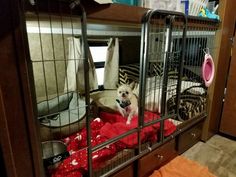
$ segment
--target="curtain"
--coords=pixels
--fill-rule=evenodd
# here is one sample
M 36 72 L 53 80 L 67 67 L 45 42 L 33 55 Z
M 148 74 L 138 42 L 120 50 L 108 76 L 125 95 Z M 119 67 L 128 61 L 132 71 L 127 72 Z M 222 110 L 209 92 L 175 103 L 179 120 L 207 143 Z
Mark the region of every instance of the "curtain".
M 104 72 L 104 88 L 107 89 L 116 89 L 117 87 L 118 82 L 118 78 L 119 60 L 119 39 L 117 38 L 111 38 L 109 41 L 108 46 L 106 58 Z
M 71 37 L 69 37 L 68 40 L 69 44 L 69 48 L 67 66 L 64 88 L 64 92 L 78 91 L 83 93 L 85 88 L 84 89 L 85 84 L 84 77 L 84 64 L 85 60 L 83 57 L 83 49 L 82 44 L 79 38 Z M 95 66 L 93 62 L 91 53 L 90 52 L 88 48 L 89 71 L 89 80 L 90 90 L 93 90 L 98 88 L 97 77 L 95 69 Z

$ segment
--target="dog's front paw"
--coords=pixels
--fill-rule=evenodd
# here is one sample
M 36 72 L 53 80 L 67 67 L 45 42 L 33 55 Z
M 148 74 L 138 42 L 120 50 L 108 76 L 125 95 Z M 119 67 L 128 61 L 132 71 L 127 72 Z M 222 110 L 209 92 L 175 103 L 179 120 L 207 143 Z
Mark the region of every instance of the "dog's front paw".
M 126 112 L 123 112 L 121 113 L 122 117 L 127 118 L 128 116 Z
M 127 119 L 126 125 L 130 125 L 131 122 L 128 120 Z

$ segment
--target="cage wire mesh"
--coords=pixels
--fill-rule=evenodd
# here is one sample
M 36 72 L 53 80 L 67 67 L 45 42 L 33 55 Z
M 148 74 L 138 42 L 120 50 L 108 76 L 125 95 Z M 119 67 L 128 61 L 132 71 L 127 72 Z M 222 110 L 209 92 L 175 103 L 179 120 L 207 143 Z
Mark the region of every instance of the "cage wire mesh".
M 185 51 L 183 51 L 184 31 L 186 25 L 182 16 L 178 14 L 171 14 L 164 12 L 155 14 L 143 22 L 141 43 L 139 94 L 139 112 L 138 125 L 110 139 L 99 136 L 99 129 L 103 124 L 102 120 L 98 118 L 90 103 L 88 71 L 86 70 L 89 59 L 87 51 L 86 30 L 83 25 L 86 20 L 79 12 L 67 8 L 67 15 L 64 15 L 64 1 L 36 1 L 32 13 L 26 13 L 26 20 L 29 48 L 31 58 L 36 96 L 37 116 L 42 144 L 43 160 L 50 158 L 49 164 L 45 165 L 46 176 L 59 175 L 59 174 L 68 175 L 107 176 L 117 171 L 126 165 L 131 163 L 143 154 L 152 150 L 153 146 L 157 147 L 170 138 L 174 137 L 175 130 L 173 128 L 169 134 L 166 130 L 166 120 L 178 127 L 183 122 L 198 116 L 206 111 L 206 89 L 203 85 L 200 70 L 206 48 L 213 54 L 215 49 L 214 42 L 215 29 L 196 27 L 188 28 Z M 144 136 L 151 130 L 152 136 Z M 185 54 L 183 64 L 181 56 Z M 178 107 L 178 98 L 180 103 Z M 49 144 L 46 147 L 45 142 Z M 57 9 L 55 14 L 55 6 Z M 183 73 L 179 72 L 183 69 Z
M 26 23 L 31 63 L 32 63 L 36 99 L 35 102 L 37 109 L 37 117 L 39 124 L 39 131 L 42 144 L 41 148 L 42 152 L 42 157 L 45 168 L 45 172 L 46 176 L 51 176 L 54 170 L 60 167 L 61 163 L 66 161 L 75 163 L 68 163 L 68 168 L 73 168 L 79 159 L 75 159 L 74 153 L 79 154 L 79 150 L 84 154 L 83 158 L 85 166 L 91 169 L 91 159 L 90 136 L 84 137 L 77 132 L 84 128 L 84 133 L 90 135 L 88 126 L 90 113 L 89 88 L 88 83 L 84 81 L 88 79 L 88 70 L 86 70 L 88 63 L 86 33 L 86 17 L 82 7 L 78 4 L 66 3 L 67 14 L 64 16 L 64 7 L 65 3 L 61 1 L 34 1 L 34 6 L 28 6 L 30 12 L 26 11 Z M 77 137 L 77 141 L 72 148 L 72 143 Z M 79 5 L 76 10 L 72 9 Z M 56 7 L 57 14 L 54 13 Z M 82 142 L 78 145 L 80 140 L 84 142 Z
M 68 8 L 65 15 L 65 1 L 35 1 L 33 8 L 30 8 L 30 12 L 26 12 L 26 22 L 28 39 L 30 55 L 32 64 L 36 98 L 35 102 L 37 109 L 37 117 L 39 124 L 40 137 L 42 142 L 41 148 L 43 161 L 45 166 L 45 176 L 70 175 L 104 176 L 107 172 L 111 173 L 121 168 L 135 156 L 135 147 L 138 141 L 137 134 L 138 129 L 133 129 L 124 133 L 120 136 L 110 139 L 105 139 L 97 134 L 97 128 L 102 125 L 101 119 L 96 118 L 96 111 L 94 111 L 89 99 L 89 90 L 86 86 L 91 79 L 85 78 L 86 72 L 85 65 L 89 57 L 86 57 L 86 35 L 83 30 L 85 20 L 79 12 Z M 125 147 L 120 141 L 122 138 L 134 147 Z
M 39 13 L 36 6 L 36 10 L 35 14 L 26 14 L 26 20 L 28 38 L 31 61 L 33 68 L 34 83 L 36 92 L 36 98 L 38 114 L 38 118 L 44 130 L 41 137 L 43 141 L 48 140 L 61 138 L 74 132 L 80 127 L 85 125 L 84 119 L 86 111 L 86 106 L 84 97 L 85 93 L 85 89 L 80 89 L 81 82 L 84 88 L 84 69 L 79 77 L 75 73 L 72 79 L 69 70 L 71 70 L 72 74 L 78 70 L 77 65 L 83 65 L 85 60 L 83 52 L 83 43 L 82 45 L 80 18 L 75 18 L 71 16 L 68 17 L 60 15 L 55 16 L 49 13 Z
M 141 61 L 142 69 L 142 74 L 140 82 L 143 86 L 140 91 L 141 95 L 140 104 L 140 108 L 144 108 L 141 112 L 140 118 L 142 117 L 142 113 L 146 111 L 151 111 L 157 114 L 150 120 L 142 120 L 145 127 L 149 125 L 157 126 L 160 130 L 156 139 L 156 141 L 149 143 L 153 146 L 156 146 L 164 141 L 168 138 L 173 138 L 173 129 L 181 123 L 177 118 L 177 106 L 172 110 L 167 110 L 167 100 L 179 94 L 178 88 L 180 77 L 180 72 L 182 64 L 182 55 L 184 54 L 182 46 L 183 44 L 180 40 L 174 43 L 174 34 L 184 41 L 185 36 L 186 22 L 185 16 L 181 14 L 172 14 L 171 12 L 159 11 L 155 11 L 145 20 L 143 29 L 144 33 L 142 33 L 144 42 L 146 46 L 143 46 L 143 61 Z M 165 131 L 168 125 L 173 125 L 171 133 Z
M 161 15 L 157 16 L 153 15 L 153 18 L 149 19 L 149 26 L 145 28 L 147 34 L 145 40 L 147 44 L 146 49 L 144 46 L 144 53 L 146 53 L 146 61 L 142 63 L 145 71 L 141 73 L 146 73 L 144 81 L 142 84 L 147 84 L 142 88 L 145 96 L 140 102 L 145 101 L 145 110 L 152 108 L 155 112 L 160 113 L 162 119 L 155 121 L 160 123 L 159 143 L 172 138 L 175 134 L 175 133 L 169 136 L 165 136 L 162 130 L 165 129 L 165 120 L 169 120 L 175 124 L 177 128 L 176 134 L 181 131 L 184 125 L 191 120 L 201 119 L 206 116 L 207 90 L 202 78 L 202 67 L 205 54 L 209 53 L 214 56 L 214 52 L 216 48 L 214 41 L 217 27 L 207 26 L 207 22 L 203 22 L 195 21 L 195 25 L 189 25 L 186 32 L 186 25 L 183 18 L 176 16 L 172 22 L 172 25 L 168 24 L 170 20 L 166 21 L 165 16 Z M 155 73 L 153 79 L 149 74 L 154 67 L 160 67 L 159 71 Z M 149 97 L 151 90 L 153 96 Z M 183 47 L 184 41 L 185 39 L 185 47 Z M 170 17 L 166 14 L 167 19 Z M 186 37 L 182 34 L 186 33 Z M 148 83 L 150 79 L 152 83 Z M 161 45 L 162 41 L 165 43 Z
M 186 38 L 186 51 L 184 60 L 183 64 L 183 74 L 181 80 L 181 88 L 179 108 L 179 112 L 178 119 L 183 122 L 197 118 L 201 118 L 206 116 L 207 92 L 207 88 L 204 84 L 202 77 L 202 67 L 205 55 L 208 51 L 214 57 L 216 47 L 214 42 L 216 31 L 216 29 L 208 27 L 193 27 L 189 26 Z M 167 100 L 167 109 L 171 111 L 175 109 L 175 105 L 176 97 L 172 97 L 171 99 Z M 175 43 L 177 43 L 183 39 L 178 38 L 174 38 Z M 174 44 L 174 47 L 177 47 L 176 44 Z

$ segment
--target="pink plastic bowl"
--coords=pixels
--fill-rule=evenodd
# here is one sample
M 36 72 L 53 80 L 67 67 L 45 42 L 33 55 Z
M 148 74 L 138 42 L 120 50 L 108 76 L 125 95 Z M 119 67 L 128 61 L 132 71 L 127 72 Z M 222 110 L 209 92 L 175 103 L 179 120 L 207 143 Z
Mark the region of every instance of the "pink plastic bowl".
M 212 58 L 210 54 L 206 54 L 205 57 L 202 67 L 202 77 L 204 81 L 206 87 L 209 87 L 211 84 L 213 80 L 215 72 L 214 63 Z

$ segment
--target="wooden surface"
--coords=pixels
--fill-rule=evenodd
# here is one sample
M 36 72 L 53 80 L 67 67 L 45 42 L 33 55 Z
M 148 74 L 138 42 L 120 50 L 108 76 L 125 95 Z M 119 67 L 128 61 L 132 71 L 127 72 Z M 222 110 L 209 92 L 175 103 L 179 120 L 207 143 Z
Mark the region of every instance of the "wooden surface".
M 13 177 L 21 177 L 32 176 L 34 175 L 32 157 L 27 127 L 25 123 L 25 113 L 24 111 L 21 93 L 20 80 L 18 71 L 17 67 L 16 54 L 14 41 L 14 37 L 10 34 L 0 39 L 0 48 L 1 46 L 0 55 L 0 114 L 0 140 L 2 148 L 7 174 L 8 176 Z
M 177 153 L 177 152 L 175 149 L 175 144 L 176 146 L 175 139 L 173 139 L 155 150 L 151 152 L 145 156 L 140 159 L 139 158 L 138 167 L 138 176 L 141 177 L 145 177 L 151 175 L 154 170 L 159 168 L 175 157 L 176 157 Z
M 98 22 L 103 23 L 112 23 L 119 24 L 140 25 L 142 20 L 143 15 L 150 9 L 137 6 L 131 6 L 120 4 L 99 4 L 91 0 L 82 0 L 81 4 L 83 4 L 87 15 L 88 21 Z M 43 13 L 48 13 L 52 15 L 77 16 L 81 14 L 80 10 L 77 8 L 71 11 L 69 7 L 68 1 L 57 1 L 42 0 L 38 1 L 36 6 L 31 6 L 27 0 L 25 6 L 26 11 L 34 14 Z M 188 25 L 194 27 L 200 27 L 215 28 L 218 23 L 217 21 L 208 19 L 207 18 L 188 16 Z
M 177 148 L 178 146 L 178 153 L 180 154 L 182 153 L 191 147 L 199 141 L 201 137 L 203 123 L 201 120 L 201 122 L 187 130 L 178 136 L 178 140 L 177 144 L 178 142 Z
M 133 167 L 133 164 L 130 165 L 121 170 L 115 174 L 110 177 L 133 177 L 134 176 L 133 169 L 134 171 Z
M 37 136 L 32 104 L 31 100 L 33 97 L 29 89 L 29 78 L 28 71 L 29 67 L 26 60 L 29 59 L 25 51 L 28 51 L 27 41 L 24 24 L 23 14 L 24 12 L 19 0 L 5 0 L 1 3 L 0 10 L 1 12 L 5 12 L 10 16 L 4 18 L 6 14 L 0 16 L 2 26 L 0 33 L 0 59 L 1 57 L 0 64 L 0 140 L 7 176 L 12 177 L 42 177 L 44 173 L 42 167 L 41 153 L 39 147 L 39 143 Z
M 232 53 L 229 72 L 228 76 L 227 87 L 224 105 L 223 107 L 223 111 L 221 119 L 220 127 L 220 131 L 223 133 L 236 137 L 236 113 L 235 115 L 236 107 L 236 40 L 235 42 L 236 39 L 234 35 L 234 44 L 232 48 Z
M 231 45 L 230 39 L 233 35 L 234 21 L 234 17 L 236 13 L 234 9 L 235 1 L 233 0 L 220 0 L 219 13 L 222 21 L 217 32 L 216 37 L 217 51 L 214 60 L 216 70 L 214 80 L 212 84 L 208 90 L 208 117 L 205 122 L 203 132 L 202 140 L 206 141 L 207 140 L 216 133 L 218 132 L 219 126 L 222 110 L 224 94 L 224 90 L 226 86 L 227 77 L 230 60 L 230 55 Z
M 140 7 L 128 6 L 127 5 L 115 4 L 104 5 L 90 4 L 86 5 L 85 3 L 85 8 L 88 15 L 88 19 L 92 20 L 109 21 L 127 23 L 134 23 L 141 24 L 142 17 L 148 10 L 148 9 Z

